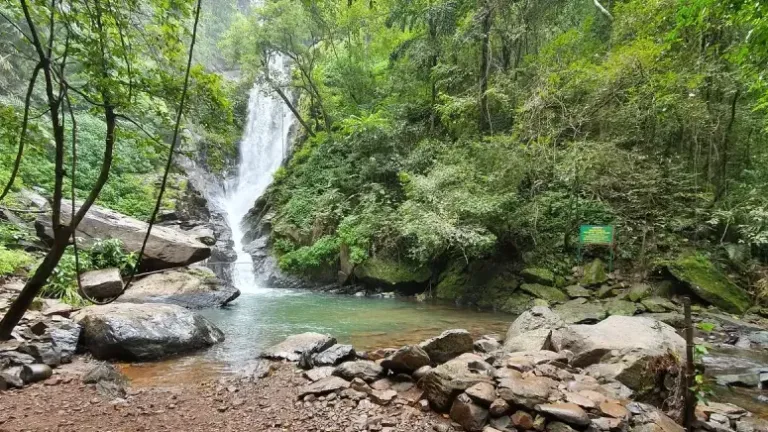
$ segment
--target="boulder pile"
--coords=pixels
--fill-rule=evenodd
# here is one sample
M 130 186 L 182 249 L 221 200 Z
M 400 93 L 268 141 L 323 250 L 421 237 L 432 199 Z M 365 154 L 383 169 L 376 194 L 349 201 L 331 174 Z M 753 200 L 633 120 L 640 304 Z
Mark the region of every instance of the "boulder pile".
M 547 307 L 535 307 L 520 316 L 511 324 L 503 344 L 494 336 L 484 336 L 474 342 L 466 330 L 450 330 L 419 344 L 361 354 L 336 343 L 334 337 L 313 333 L 296 335 L 265 351 L 264 358 L 299 362 L 308 382 L 299 392 L 299 398 L 309 402 L 336 398 L 349 399 L 366 406 L 397 404 L 445 413 L 462 430 L 483 432 L 526 430 L 566 432 L 588 428 L 593 431 L 622 431 L 630 428 L 651 431 L 682 432 L 684 428 L 651 404 L 665 401 L 673 416 L 679 416 L 679 398 L 683 372 L 678 362 L 686 345 L 669 325 L 646 317 L 615 316 L 595 325 L 569 325 Z

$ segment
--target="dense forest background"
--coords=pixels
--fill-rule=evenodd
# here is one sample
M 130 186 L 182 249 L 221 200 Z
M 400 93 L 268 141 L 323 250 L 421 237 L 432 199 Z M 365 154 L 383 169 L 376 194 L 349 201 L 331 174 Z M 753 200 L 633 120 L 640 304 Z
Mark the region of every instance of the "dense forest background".
M 399 282 L 429 283 L 444 299 L 466 296 L 467 285 L 445 282 L 485 273 L 516 271 L 525 263 L 568 275 L 577 258 L 579 224 L 616 225 L 618 264 L 626 273 L 647 276 L 661 263 L 691 249 L 726 267 L 758 296 L 768 293 L 768 148 L 766 144 L 768 88 L 764 74 L 768 63 L 768 4 L 736 0 L 375 0 L 267 0 L 260 7 L 233 0 L 203 1 L 201 31 L 185 123 L 194 140 L 182 148 L 223 178 L 232 169 L 244 120 L 247 92 L 256 79 L 265 82 L 291 106 L 301 127 L 292 155 L 252 214 L 251 225 L 269 219 L 273 249 L 283 270 L 316 278 L 373 274 Z M 134 122 L 123 121 L 113 173 L 98 202 L 139 218 L 148 217 L 166 147 L 147 137 L 167 135 L 178 90 L 168 71 L 183 67 L 177 36 L 173 41 L 145 58 L 146 89 L 132 107 Z M 0 184 L 5 182 L 13 162 L 27 81 L 34 66 L 25 56 L 11 6 L 1 6 L 6 19 L 0 25 Z M 15 189 L 30 185 L 50 190 L 53 173 L 49 131 L 36 123 L 45 119 L 44 107 L 33 112 L 29 144 Z M 88 155 L 99 156 L 105 125 L 86 108 L 76 113 L 81 131 L 79 176 L 83 192 L 96 173 Z M 274 69 L 277 55 L 291 60 L 290 72 Z M 143 30 L 168 37 L 162 25 Z M 146 0 L 147 11 L 166 2 Z M 188 10 L 175 18 L 189 23 Z M 174 188 L 183 190 L 183 175 Z M 597 248 L 588 254 L 607 256 Z

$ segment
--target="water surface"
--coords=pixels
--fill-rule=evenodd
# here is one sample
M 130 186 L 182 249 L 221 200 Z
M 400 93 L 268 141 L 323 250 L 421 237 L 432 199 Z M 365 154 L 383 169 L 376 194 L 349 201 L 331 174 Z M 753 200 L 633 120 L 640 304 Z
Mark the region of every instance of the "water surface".
M 228 308 L 204 310 L 200 312 L 219 327 L 226 335 L 226 341 L 209 349 L 190 356 L 154 363 L 124 365 L 123 369 L 135 385 L 171 384 L 183 381 L 197 381 L 234 372 L 246 362 L 256 358 L 263 349 L 279 342 L 289 335 L 310 331 L 329 334 L 337 338 L 338 342 L 352 344 L 358 351 L 416 343 L 450 329 L 465 328 L 475 337 L 490 333 L 504 334 L 514 316 L 480 312 L 450 306 L 416 302 L 403 299 L 374 299 L 325 294 L 299 290 L 271 289 L 260 289 L 255 292 L 244 294 Z

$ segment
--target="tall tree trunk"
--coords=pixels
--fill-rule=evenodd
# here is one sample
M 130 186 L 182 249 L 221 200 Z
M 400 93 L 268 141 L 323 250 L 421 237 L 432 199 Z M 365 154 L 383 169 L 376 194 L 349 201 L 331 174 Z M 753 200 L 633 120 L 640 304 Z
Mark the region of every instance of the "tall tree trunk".
M 488 99 L 487 94 L 490 69 L 490 41 L 491 19 L 492 12 L 489 0 L 483 0 L 482 33 L 482 39 L 480 73 L 480 104 L 481 112 L 480 127 L 481 131 L 493 131 L 492 122 L 488 105 Z

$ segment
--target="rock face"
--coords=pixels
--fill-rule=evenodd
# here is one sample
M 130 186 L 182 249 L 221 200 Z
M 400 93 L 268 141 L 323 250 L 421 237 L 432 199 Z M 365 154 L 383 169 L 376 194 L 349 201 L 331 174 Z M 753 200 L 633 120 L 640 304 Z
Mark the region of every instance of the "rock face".
M 595 259 L 584 267 L 584 274 L 581 280 L 581 285 L 586 286 L 590 286 L 602 284 L 608 280 L 604 264 L 600 259 Z
M 364 262 L 356 267 L 354 271 L 355 276 L 360 279 L 368 281 L 372 283 L 387 286 L 392 286 L 404 284 L 421 284 L 426 282 L 431 276 L 431 272 L 428 267 L 416 267 L 404 262 L 375 257 L 368 259 Z
M 420 382 L 420 385 L 425 392 L 425 396 L 435 410 L 444 412 L 449 410 L 454 398 L 468 388 L 480 382 L 492 383 L 489 373 L 494 369 L 480 357 L 474 354 L 466 353 L 439 366 L 427 372 Z
M 311 332 L 290 336 L 280 343 L 265 350 L 261 355 L 264 358 L 288 360 L 289 361 L 298 361 L 303 353 L 313 354 L 323 351 L 332 346 L 336 343 L 336 339 L 330 336 Z
M 521 284 L 520 289 L 533 296 L 550 302 L 564 302 L 569 300 L 569 296 L 555 287 L 535 284 Z
M 427 340 L 418 345 L 429 357 L 434 362 L 443 363 L 464 353 L 473 351 L 473 339 L 467 330 L 462 329 L 446 330 L 441 335 Z
M 135 280 L 122 296 L 118 298 L 117 302 L 144 303 L 167 303 L 174 304 L 192 309 L 219 307 L 225 305 L 239 297 L 240 293 L 236 288 L 222 283 L 211 270 L 203 267 L 175 269 L 149 275 L 143 278 Z
M 540 268 L 536 267 L 534 268 L 526 268 L 521 271 L 520 274 L 526 282 L 532 283 L 536 283 L 551 286 L 555 284 L 555 276 L 551 270 L 544 268 Z
M 610 364 L 612 372 L 608 378 L 615 379 L 634 390 L 640 390 L 652 384 L 655 376 L 646 369 L 653 361 L 664 358 L 684 358 L 685 342 L 672 327 L 650 318 L 644 317 L 612 316 L 595 325 L 574 325 L 558 331 L 553 340 L 558 351 L 567 350 L 573 353 L 571 364 L 577 367 L 584 367 L 598 363 Z
M 220 330 L 202 316 L 175 305 L 114 303 L 106 306 L 89 306 L 76 313 L 72 318 L 82 326 L 82 341 L 86 349 L 97 359 L 150 360 L 206 347 L 224 340 L 224 335 Z
M 421 348 L 418 346 L 412 345 L 403 347 L 396 352 L 389 358 L 384 360 L 381 364 L 383 368 L 391 370 L 396 373 L 412 373 L 422 367 L 430 364 L 430 356 Z
M 674 277 L 687 284 L 697 296 L 723 310 L 731 313 L 742 314 L 752 305 L 749 295 L 742 289 L 732 282 L 705 256 L 697 254 L 684 254 L 667 266 Z
M 83 291 L 90 297 L 97 299 L 105 299 L 117 297 L 123 292 L 123 281 L 118 268 L 108 268 L 105 269 L 89 271 L 81 274 L 80 281 Z
M 142 263 L 142 269 L 147 270 L 156 270 L 183 266 L 204 260 L 211 256 L 211 249 L 191 236 L 167 227 L 153 226 Z M 136 252 L 140 250 L 148 225 L 138 220 L 102 207 L 94 205 L 90 209 L 78 227 L 76 235 L 83 239 L 82 246 L 87 247 L 98 239 L 117 238 L 121 240 L 128 251 Z M 42 214 L 36 223 L 37 234 L 44 240 L 51 240 L 50 216 Z M 71 213 L 71 205 L 67 202 L 62 202 L 61 211 L 62 223 L 69 223 L 69 217 Z
M 565 323 L 562 320 L 559 315 L 555 313 L 547 307 L 543 306 L 536 306 L 523 313 L 513 321 L 508 330 L 505 341 L 511 339 L 517 336 L 530 331 L 543 329 L 552 330 L 565 327 Z

